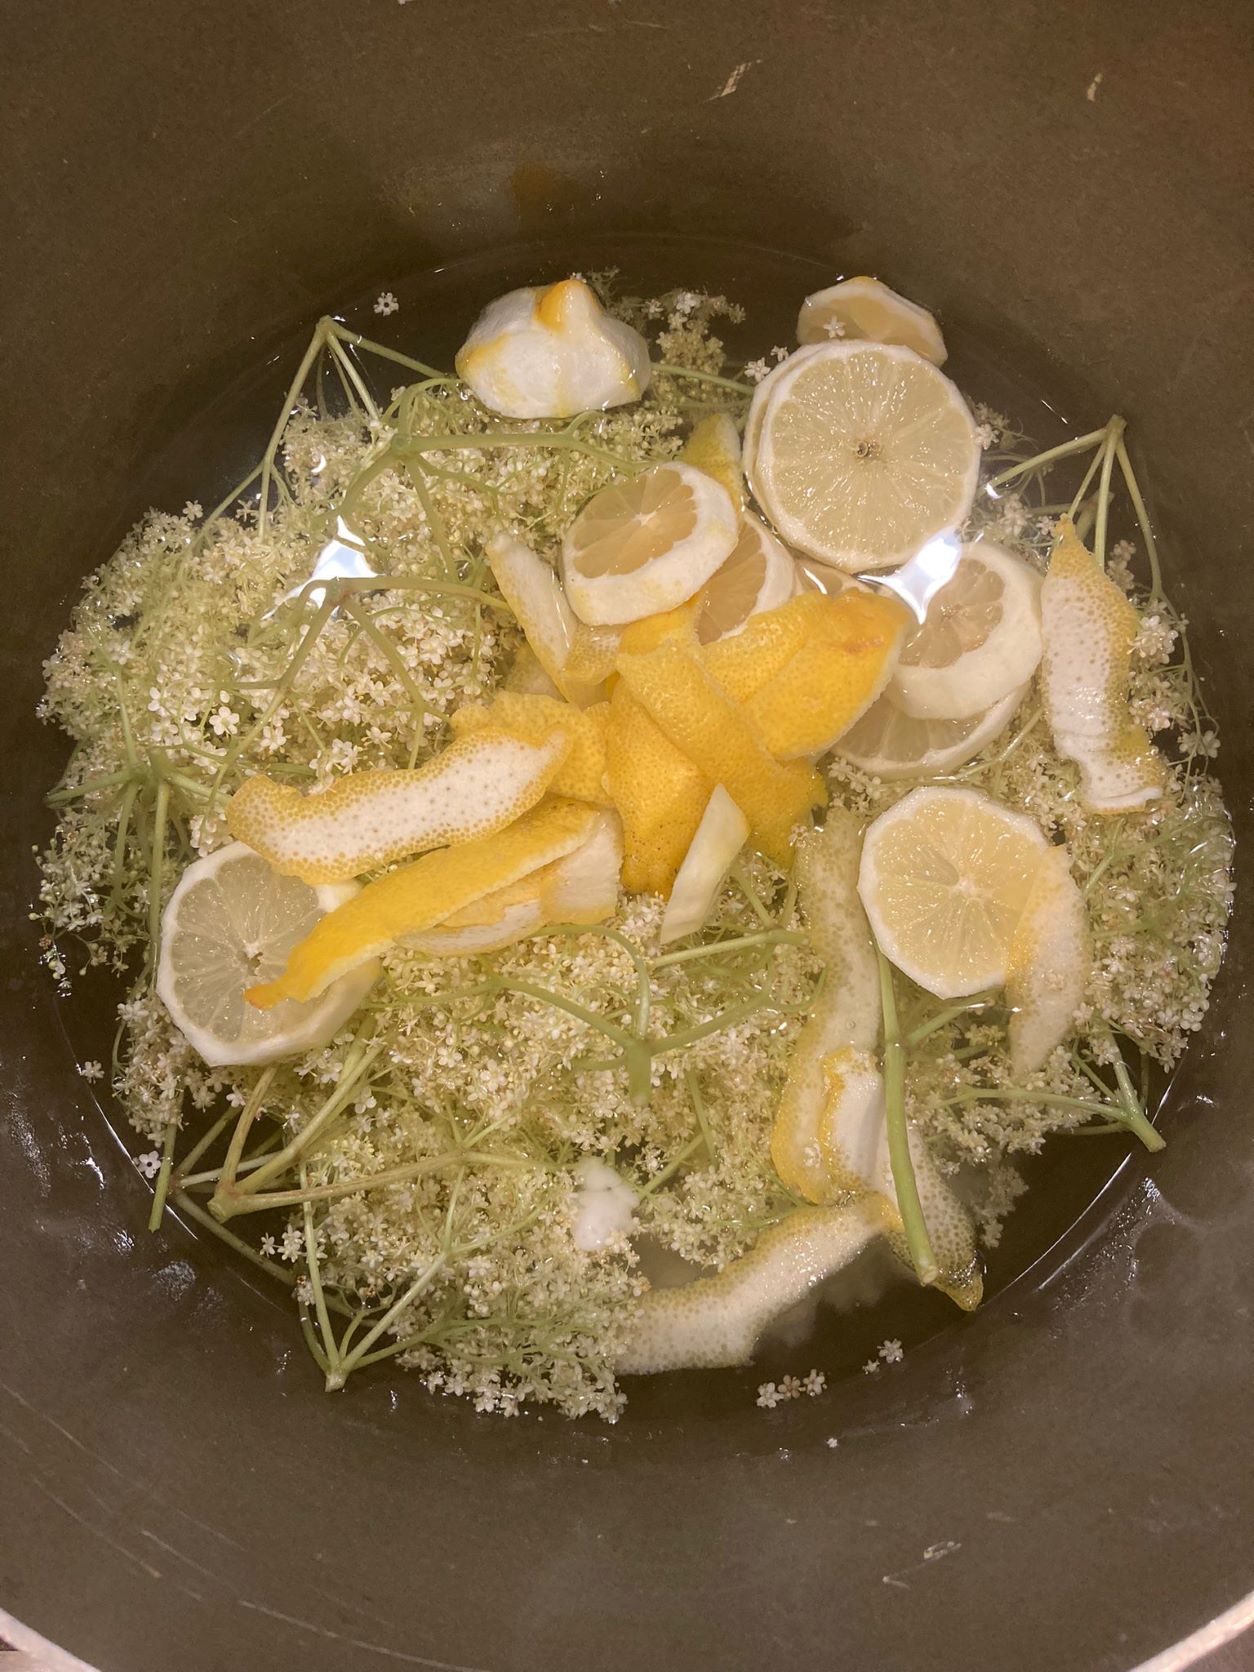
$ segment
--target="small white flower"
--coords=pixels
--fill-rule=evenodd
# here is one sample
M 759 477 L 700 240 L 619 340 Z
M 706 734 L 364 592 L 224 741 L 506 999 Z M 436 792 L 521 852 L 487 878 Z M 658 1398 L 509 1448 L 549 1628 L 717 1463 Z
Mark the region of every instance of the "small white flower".
M 980 424 L 977 428 L 977 435 L 982 450 L 986 451 L 996 444 L 997 438 L 997 433 L 991 425 L 986 422 Z
M 234 735 L 238 728 L 240 716 L 224 702 L 209 717 L 208 723 L 212 731 L 218 736 Z
M 275 1237 L 271 1233 L 267 1233 L 261 1237 L 259 1247 L 263 1256 L 272 1257 L 277 1253 L 277 1245 Z
M 834 317 L 827 320 L 824 326 L 825 335 L 830 339 L 836 339 L 843 338 L 845 334 L 844 322 Z
M 378 296 L 374 304 L 373 310 L 376 315 L 387 316 L 399 310 L 399 302 L 393 293 L 386 291 Z
M 803 1379 L 803 1385 L 806 1392 L 810 1397 L 814 1397 L 822 1393 L 826 1385 L 826 1379 L 825 1374 L 813 1368 Z
M 759 1408 L 773 1409 L 780 1402 L 781 1394 L 774 1382 L 767 1382 L 759 1386 L 756 1403 Z
M 796 1376 L 786 1375 L 779 1384 L 779 1394 L 782 1399 L 794 1399 L 800 1396 L 804 1385 Z
M 153 1179 L 160 1172 L 162 1164 L 162 1156 L 158 1151 L 154 1150 L 140 1155 L 135 1158 L 135 1163 L 138 1169 L 146 1179 Z
M 743 375 L 748 381 L 757 383 L 767 376 L 769 368 L 764 357 L 745 364 Z
M 198 501 L 190 500 L 184 504 L 182 512 L 183 517 L 191 521 L 196 521 L 202 518 L 204 514 L 202 505 Z
M 774 346 L 770 352 L 772 357 L 777 363 L 781 363 L 788 358 L 790 352 L 787 347 L 781 346 Z
M 825 1443 L 828 1449 L 835 1449 L 838 1447 L 839 1443 L 838 1437 L 834 1436 L 829 1436 Z
M 696 293 L 688 292 L 681 292 L 676 295 L 672 307 L 672 313 L 682 319 L 687 317 L 698 306 L 700 298 Z
M 880 1362 L 876 1359 L 872 1359 L 863 1364 L 863 1370 L 864 1374 L 871 1375 L 877 1373 L 880 1368 Z
M 894 1363 L 901 1362 L 904 1356 L 902 1344 L 899 1339 L 888 1339 L 881 1343 L 878 1349 L 879 1357 L 886 1363 Z
M 89 1060 L 77 1065 L 77 1070 L 80 1076 L 91 1083 L 103 1079 L 104 1071 L 100 1062 L 95 1060 Z
M 307 1306 L 313 1303 L 314 1295 L 312 1285 L 308 1277 L 301 1277 L 296 1283 L 294 1289 L 296 1297 L 301 1304 Z

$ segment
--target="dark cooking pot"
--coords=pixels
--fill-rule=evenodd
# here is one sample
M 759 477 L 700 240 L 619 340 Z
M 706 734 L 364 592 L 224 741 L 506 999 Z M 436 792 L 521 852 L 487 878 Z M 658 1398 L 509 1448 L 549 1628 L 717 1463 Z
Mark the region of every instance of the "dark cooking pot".
M 249 438 L 212 398 L 329 308 L 465 253 L 555 236 L 682 234 L 686 283 L 704 281 L 704 236 L 788 249 L 832 273 L 878 269 L 943 312 L 1006 332 L 1099 422 L 1115 408 L 1132 420 L 1225 746 L 1220 764 L 1245 854 L 1252 852 L 1251 332 L 1251 19 L 1248 0 L 978 0 L 717 4 L 691 0 L 287 1 L 9 7 L 1 110 L 11 222 L 0 242 L 5 307 L 4 956 L 0 1251 L 0 1597 L 22 1642 L 44 1633 L 108 1672 L 355 1672 L 388 1665 L 509 1669 L 814 1667 L 1122 1672 L 1232 1610 L 1251 1587 L 1254 1486 L 1249 1467 L 1252 1037 L 1239 1024 L 1254 925 L 1243 895 L 1215 1007 L 1163 1114 L 1167 1151 L 1131 1156 L 1071 1230 L 973 1319 L 940 1327 L 891 1378 L 859 1378 L 770 1414 L 754 1409 L 751 1376 L 677 1378 L 649 1389 L 618 1427 L 484 1418 L 396 1376 L 325 1397 L 273 1296 L 176 1223 L 148 1238 L 142 1187 L 81 1080 L 33 947 L 31 846 L 48 831 L 41 796 L 61 768 L 61 744 L 34 722 L 40 667 L 84 574 L 151 499 L 175 507 L 226 477 Z M 708 245 L 708 267 L 729 284 L 728 245 Z

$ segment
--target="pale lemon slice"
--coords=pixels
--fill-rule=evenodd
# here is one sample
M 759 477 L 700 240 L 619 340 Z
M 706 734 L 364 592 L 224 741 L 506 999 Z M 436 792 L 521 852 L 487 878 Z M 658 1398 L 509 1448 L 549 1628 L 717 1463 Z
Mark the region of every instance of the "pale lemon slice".
M 1003 985 L 1010 969 L 1013 938 L 1050 845 L 1036 823 L 973 789 L 924 787 L 914 790 L 874 821 L 865 835 L 859 874 L 859 894 L 881 950 L 906 976 L 937 996 L 949 1000 Z
M 1069 521 L 1062 523 L 1041 594 L 1044 653 L 1040 677 L 1046 712 L 1057 752 L 1080 766 L 1082 802 L 1093 812 L 1112 813 L 1134 810 L 1162 796 L 1166 770 L 1146 731 L 1132 720 L 1128 702 L 1132 647 L 1140 624 L 1135 608 L 1083 544 Z
M 716 785 L 676 877 L 661 925 L 660 942 L 665 944 L 695 932 L 705 923 L 724 879 L 749 836 L 749 822 L 722 785 Z
M 569 527 L 563 543 L 562 570 L 568 604 L 582 620 L 594 626 L 619 625 L 672 609 L 694 595 L 730 555 L 738 536 L 737 512 L 725 487 L 704 471 L 676 460 L 655 465 L 594 495 Z
M 518 289 L 495 300 L 478 317 L 456 359 L 456 369 L 474 393 L 490 409 L 505 416 L 523 418 L 565 417 L 592 410 L 600 410 L 637 400 L 649 384 L 651 373 L 647 344 L 637 331 L 607 314 L 587 283 L 572 277 L 550 286 Z
M 903 563 L 938 536 L 953 534 L 966 517 L 974 496 L 981 452 L 974 421 L 956 385 L 911 349 L 882 344 L 834 342 L 801 350 L 757 387 L 746 428 L 746 475 L 757 499 L 786 543 L 818 560 L 853 573 Z
M 727 414 L 719 412 L 708 415 L 697 424 L 678 455 L 680 460 L 706 472 L 726 489 L 737 512 L 743 510 L 745 497 L 740 438 L 735 424 Z
M 1013 937 L 1006 995 L 1011 1011 L 1009 1038 L 1013 1070 L 1019 1077 L 1038 1070 L 1069 1033 L 1084 998 L 1092 967 L 1089 927 L 1083 894 L 1071 875 L 1065 851 L 1054 846 L 1046 856 Z
M 976 757 L 1004 732 L 1026 696 L 1028 684 L 1012 692 L 981 714 L 959 720 L 918 719 L 899 707 L 891 686 L 837 742 L 835 752 L 868 774 L 884 780 L 934 777 L 950 773 Z
M 837 338 L 844 341 L 864 340 L 905 346 L 939 367 L 947 357 L 944 339 L 932 314 L 873 277 L 859 275 L 816 292 L 806 298 L 798 317 L 797 336 L 800 344 L 822 343 Z
M 696 599 L 695 631 L 700 642 L 707 643 L 739 633 L 751 617 L 781 605 L 793 596 L 797 586 L 797 567 L 792 555 L 751 512 L 743 514 L 738 540 L 730 555 L 701 590 Z
M 187 867 L 164 911 L 156 986 L 158 994 L 188 1042 L 210 1066 L 259 1064 L 301 1054 L 328 1042 L 360 1004 L 379 973 L 378 960 L 364 962 L 309 1002 L 286 1000 L 264 1013 L 245 1002 L 245 990 L 259 980 L 271 979 L 282 970 L 292 949 L 331 911 L 359 893 L 353 882 L 316 887 L 280 874 L 243 842 L 235 842 Z
M 1041 658 L 1040 577 L 1027 563 L 989 541 L 964 545 L 956 570 L 928 604 L 925 620 L 904 642 L 890 685 L 894 702 L 908 714 L 927 719 L 956 720 L 977 717 L 1030 680 Z

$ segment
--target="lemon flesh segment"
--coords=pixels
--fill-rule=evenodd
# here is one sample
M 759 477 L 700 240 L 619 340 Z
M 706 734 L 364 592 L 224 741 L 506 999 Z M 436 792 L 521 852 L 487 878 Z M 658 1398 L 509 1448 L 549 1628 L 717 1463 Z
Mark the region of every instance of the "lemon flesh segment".
M 1084 999 L 1092 968 L 1091 945 L 1085 899 L 1070 872 L 1065 852 L 1055 846 L 1045 858 L 1013 938 L 1005 995 L 1011 1010 L 1009 1035 L 1012 1069 L 1020 1076 L 1036 1072 L 1067 1036 Z
M 930 777 L 949 773 L 973 759 L 1004 733 L 1031 687 L 1027 683 L 979 715 L 959 720 L 932 720 L 913 717 L 897 705 L 891 683 L 888 688 L 836 744 L 836 753 L 868 774 L 887 781 Z
M 380 971 L 377 959 L 364 963 L 308 1004 L 287 1000 L 263 1014 L 245 1002 L 245 990 L 259 977 L 277 975 L 293 949 L 328 912 L 358 893 L 355 883 L 316 887 L 278 873 L 246 844 L 235 842 L 187 867 L 164 911 L 156 990 L 186 1040 L 210 1066 L 259 1064 L 301 1054 L 326 1044 L 359 1006 Z
M 730 555 L 701 590 L 696 599 L 695 629 L 699 642 L 708 643 L 740 633 L 751 617 L 774 609 L 791 599 L 797 586 L 797 567 L 791 553 L 752 513 L 746 512 L 742 518 L 738 540 Z
M 604 675 L 579 666 L 579 658 L 568 669 L 581 626 L 567 602 L 557 574 L 547 562 L 524 543 L 503 532 L 493 536 L 486 546 L 486 557 L 500 591 L 513 612 L 540 667 L 562 695 L 580 707 L 605 699 Z
M 430 853 L 376 881 L 317 923 L 292 949 L 281 977 L 248 989 L 247 1001 L 266 1011 L 284 999 L 312 999 L 347 972 L 388 950 L 400 938 L 425 932 L 479 898 L 571 853 L 586 839 L 598 814 L 588 805 L 552 799 L 494 835 Z
M 306 793 L 259 775 L 248 779 L 227 805 L 227 823 L 232 835 L 268 860 L 280 872 L 312 884 L 340 881 L 431 848 L 483 838 L 511 823 L 542 800 L 571 750 L 571 732 L 553 721 L 529 738 L 491 726 L 456 742 L 420 769 L 350 773 L 323 790 Z
M 654 466 L 600 491 L 583 507 L 563 538 L 562 576 L 569 605 L 580 619 L 593 626 L 616 626 L 674 608 L 694 595 L 731 553 L 738 536 L 738 516 L 726 488 L 703 471 L 675 460 Z
M 791 862 L 791 834 L 827 796 L 821 777 L 802 762 L 777 763 L 739 708 L 710 676 L 698 658 L 696 646 L 671 637 L 647 655 L 620 655 L 618 666 L 622 681 L 675 747 L 691 761 L 711 784 L 721 783 L 748 820 L 755 845 L 785 869 Z
M 705 924 L 724 879 L 749 836 L 748 821 L 721 784 L 715 786 L 673 885 L 660 929 L 660 943 L 664 945 L 695 932 Z
M 652 1289 L 644 1295 L 635 1308 L 615 1367 L 620 1374 L 649 1374 L 683 1368 L 721 1368 L 746 1363 L 767 1325 L 829 1277 L 850 1263 L 883 1229 L 883 1204 L 873 1197 L 838 1207 L 797 1209 L 761 1236 L 751 1251 L 731 1262 L 717 1275 L 674 1288 Z
M 981 714 L 1032 678 L 1042 655 L 1040 616 L 1041 577 L 1028 564 L 989 541 L 965 544 L 954 574 L 929 603 L 924 622 L 913 631 L 904 644 L 891 682 L 894 701 L 910 715 L 933 719 L 968 719 Z
M 573 278 L 545 287 L 524 287 L 496 299 L 479 315 L 455 361 L 457 372 L 486 407 L 504 416 L 519 418 L 569 417 L 585 411 L 602 410 L 640 399 L 652 376 L 646 341 L 636 330 L 608 315 L 586 282 Z
M 475 737 L 506 735 L 528 745 L 540 746 L 559 732 L 567 739 L 567 750 L 548 784 L 548 792 L 564 798 L 587 801 L 603 806 L 610 805 L 604 782 L 609 705 L 607 701 L 582 709 L 556 698 L 500 690 L 489 704 L 467 704 L 450 716 L 450 726 L 458 742 Z
M 894 669 L 910 618 L 906 608 L 893 598 L 850 590 L 837 597 L 816 597 L 812 631 L 795 655 L 746 702 L 745 711 L 772 753 L 781 759 L 816 758 L 827 752 L 883 692 Z
M 587 839 L 571 853 L 504 888 L 485 895 L 431 930 L 403 938 L 402 943 L 433 956 L 469 956 L 500 950 L 554 922 L 596 924 L 612 916 L 618 905 L 622 852 L 621 826 L 615 814 L 599 814 Z
M 907 977 L 938 997 L 950 1000 L 1004 985 L 1009 970 L 1013 938 L 1050 844 L 1033 820 L 1000 805 L 978 790 L 923 786 L 912 791 L 872 823 L 864 839 L 858 891 L 880 949 Z
M 1043 644 L 1041 686 L 1054 744 L 1060 754 L 1080 766 L 1082 803 L 1093 813 L 1119 813 L 1137 809 L 1162 796 L 1166 770 L 1146 731 L 1132 720 L 1128 702 L 1132 648 L 1140 622 L 1136 610 L 1117 585 L 1103 571 L 1068 521 L 1062 522 L 1041 593 Z
M 756 498 L 785 542 L 819 561 L 853 573 L 903 563 L 935 538 L 952 535 L 968 514 L 974 497 L 981 451 L 974 421 L 956 385 L 910 349 L 879 344 L 834 342 L 801 350 L 756 390 L 748 420 L 746 473 Z
M 714 785 L 670 740 L 620 681 L 612 693 L 607 734 L 606 786 L 624 825 L 623 884 L 631 892 L 668 894 L 694 837 Z
M 745 493 L 739 432 L 727 413 L 712 413 L 697 423 L 678 456 L 682 462 L 689 464 L 711 476 L 725 488 L 738 514 L 744 510 Z
M 943 336 L 932 314 L 875 278 L 860 275 L 808 295 L 800 310 L 797 326 L 797 339 L 803 345 L 827 342 L 836 338 L 845 341 L 863 340 L 905 346 L 939 367 L 948 358 Z

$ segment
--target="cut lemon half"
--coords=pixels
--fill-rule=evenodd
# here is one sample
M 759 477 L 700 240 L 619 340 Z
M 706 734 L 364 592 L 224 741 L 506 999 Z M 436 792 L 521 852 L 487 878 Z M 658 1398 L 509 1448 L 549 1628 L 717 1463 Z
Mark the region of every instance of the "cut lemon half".
M 237 841 L 187 867 L 164 911 L 156 988 L 178 1029 L 210 1066 L 260 1064 L 299 1054 L 327 1043 L 359 1005 L 380 971 L 377 961 L 367 962 L 343 977 L 310 1003 L 286 1000 L 265 1013 L 245 1002 L 245 990 L 259 980 L 277 977 L 292 951 L 328 913 L 360 892 L 353 882 L 314 887 L 294 877 L 283 877 L 246 844 Z
M 973 759 L 1004 732 L 1030 688 L 1025 684 L 982 713 L 959 721 L 917 718 L 899 707 L 891 686 L 841 738 L 835 747 L 838 754 L 868 774 L 884 780 L 931 777 L 949 773 Z
M 743 515 L 738 540 L 730 555 L 702 589 L 696 600 L 695 628 L 699 642 L 708 643 L 739 633 L 751 617 L 784 604 L 796 591 L 797 567 L 791 554 L 751 512 Z
M 905 640 L 890 684 L 895 703 L 907 713 L 921 718 L 955 720 L 978 716 L 1031 679 L 1041 658 L 1040 600 L 1041 578 L 1029 565 L 992 542 L 982 541 L 964 546 L 955 572 L 928 604 L 925 621 Z
M 703 926 L 726 876 L 749 836 L 749 823 L 723 785 L 716 785 L 674 883 L 661 925 L 660 942 L 665 944 L 695 932 Z
M 821 343 L 837 338 L 847 342 L 861 340 L 905 346 L 939 367 L 947 357 L 944 339 L 933 315 L 871 276 L 857 276 L 808 295 L 801 308 L 797 326 L 798 342 L 804 345 Z
M 574 612 L 589 625 L 619 625 L 674 608 L 695 594 L 730 555 L 739 536 L 736 511 L 727 489 L 704 471 L 675 460 L 655 465 L 594 495 L 572 523 L 563 541 L 562 565 L 566 596 Z
M 708 415 L 697 424 L 679 454 L 679 459 L 709 474 L 726 489 L 737 511 L 743 511 L 745 496 L 740 437 L 735 424 L 726 413 L 719 412 Z
M 911 349 L 881 344 L 835 342 L 800 350 L 757 387 L 746 430 L 746 475 L 757 499 L 786 543 L 818 560 L 853 573 L 903 563 L 937 536 L 953 534 L 966 517 L 974 496 L 981 452 L 974 421 L 956 385 Z
M 1050 845 L 1034 821 L 969 788 L 924 787 L 914 790 L 872 823 L 865 836 L 859 874 L 859 894 L 881 951 L 913 982 L 945 1000 L 1004 985 L 1009 970 L 1014 936 Z

